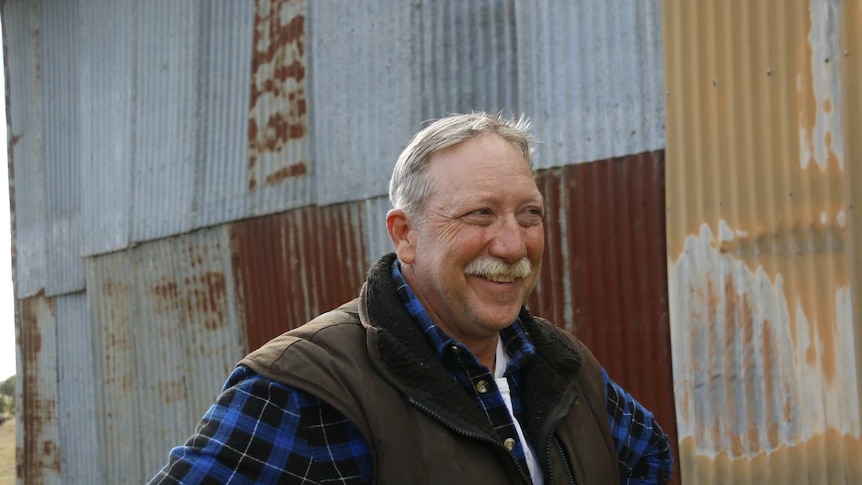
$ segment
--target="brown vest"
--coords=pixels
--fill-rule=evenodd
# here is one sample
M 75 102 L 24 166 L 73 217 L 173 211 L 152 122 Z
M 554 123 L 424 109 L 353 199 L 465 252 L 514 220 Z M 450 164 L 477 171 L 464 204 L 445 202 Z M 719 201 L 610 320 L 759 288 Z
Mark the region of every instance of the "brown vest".
M 263 376 L 312 393 L 332 405 L 354 423 L 369 444 L 374 460 L 375 484 L 512 484 L 528 482 L 528 472 L 519 468 L 473 400 L 450 376 L 404 309 L 394 290 L 389 273 L 392 256 L 384 257 L 372 270 L 359 298 L 267 343 L 240 362 Z M 600 367 L 588 350 L 569 334 L 523 311 L 520 316 L 538 352 L 522 370 L 520 394 L 527 418 L 520 423 L 543 468 L 546 483 L 570 483 L 572 473 L 580 484 L 619 484 L 617 462 L 606 409 L 604 382 Z

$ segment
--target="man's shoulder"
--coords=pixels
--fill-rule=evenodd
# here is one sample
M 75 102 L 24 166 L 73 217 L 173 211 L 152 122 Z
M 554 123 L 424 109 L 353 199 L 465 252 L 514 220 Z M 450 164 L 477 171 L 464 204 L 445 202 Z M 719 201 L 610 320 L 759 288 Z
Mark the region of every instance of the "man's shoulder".
M 365 342 L 361 337 L 365 331 L 360 322 L 357 301 L 353 300 L 331 311 L 324 313 L 299 327 L 285 332 L 271 340 L 242 359 L 239 364 L 247 366 L 259 374 L 269 377 L 276 369 L 289 364 L 286 360 L 297 358 L 293 354 L 306 359 L 329 354 L 333 347 L 343 349 L 348 344 Z

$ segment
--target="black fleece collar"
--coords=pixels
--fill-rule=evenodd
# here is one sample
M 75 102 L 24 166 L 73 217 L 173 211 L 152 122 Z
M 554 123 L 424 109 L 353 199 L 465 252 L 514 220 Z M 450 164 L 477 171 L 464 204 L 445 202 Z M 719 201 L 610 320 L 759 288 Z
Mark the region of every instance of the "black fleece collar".
M 375 346 L 381 360 L 378 365 L 383 374 L 414 403 L 463 430 L 495 437 L 494 430 L 466 391 L 451 378 L 448 370 L 433 352 L 405 309 L 396 292 L 390 270 L 396 254 L 388 254 L 380 259 L 370 270 L 360 303 L 362 323 L 375 330 L 368 332 L 370 348 Z M 535 444 L 546 420 L 560 400 L 572 398 L 574 378 L 580 366 L 580 356 L 559 330 L 554 328 L 548 323 L 534 318 L 526 309 L 522 309 L 520 317 L 538 352 L 521 371 L 521 398 L 528 421 L 521 424 L 529 440 Z

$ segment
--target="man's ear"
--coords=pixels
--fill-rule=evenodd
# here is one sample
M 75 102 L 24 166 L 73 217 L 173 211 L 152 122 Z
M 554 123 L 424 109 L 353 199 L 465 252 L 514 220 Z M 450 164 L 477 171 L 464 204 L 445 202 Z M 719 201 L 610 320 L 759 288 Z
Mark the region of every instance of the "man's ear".
M 412 222 L 402 209 L 392 209 L 387 214 L 386 220 L 387 230 L 394 247 L 399 260 L 403 263 L 410 264 L 414 261 L 416 248 L 416 230 Z

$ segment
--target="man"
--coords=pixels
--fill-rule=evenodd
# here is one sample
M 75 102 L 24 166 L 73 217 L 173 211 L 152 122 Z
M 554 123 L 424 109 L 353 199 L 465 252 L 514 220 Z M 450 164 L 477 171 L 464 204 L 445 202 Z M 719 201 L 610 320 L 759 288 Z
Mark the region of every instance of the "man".
M 475 112 L 443 118 L 419 132 L 398 159 L 389 185 L 392 205 L 385 222 L 396 253 L 383 257 L 371 270 L 358 298 L 272 341 L 242 360 L 186 445 L 172 450 L 169 462 L 151 483 L 418 483 L 437 484 L 576 483 L 580 484 L 665 483 L 671 475 L 669 442 L 652 415 L 610 379 L 589 351 L 574 336 L 531 314 L 523 306 L 539 275 L 544 247 L 543 200 L 531 173 L 532 154 L 528 122 Z

